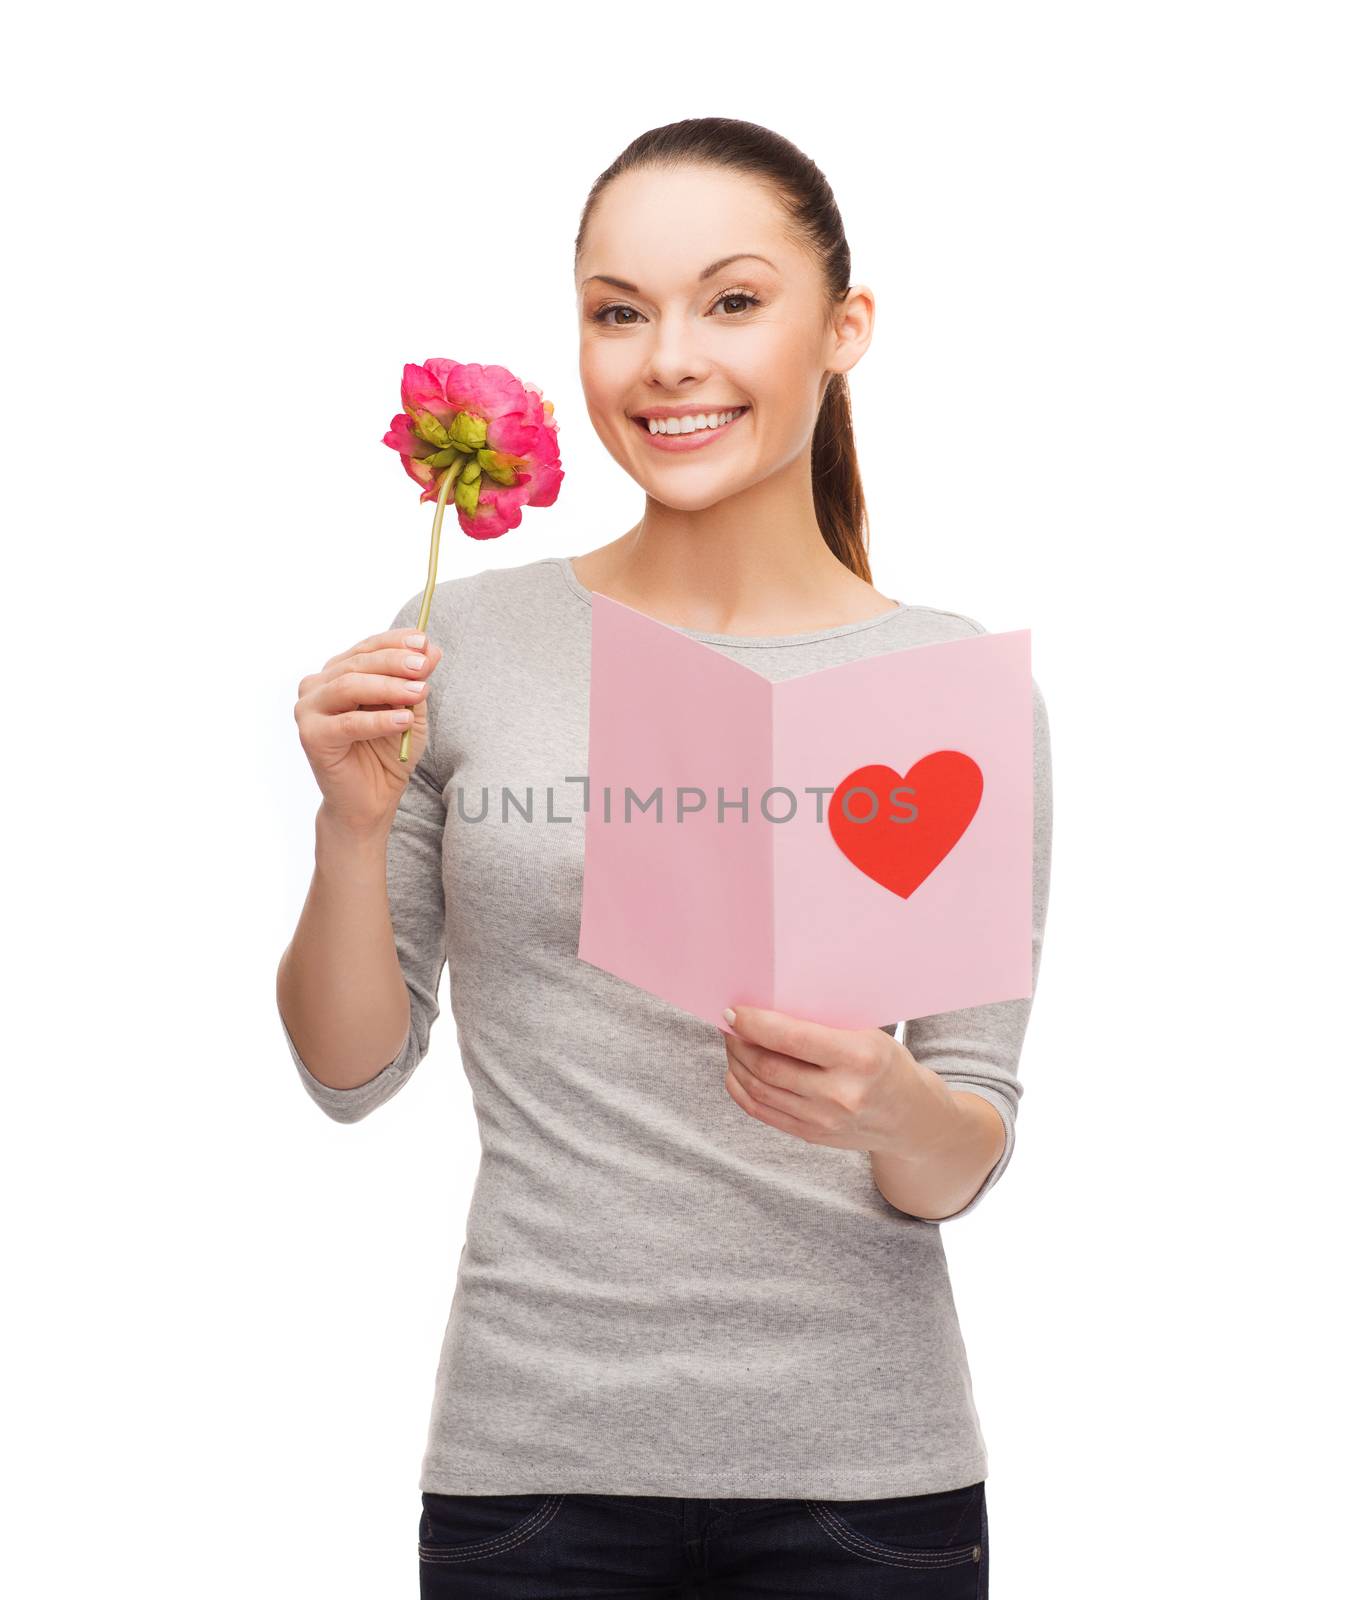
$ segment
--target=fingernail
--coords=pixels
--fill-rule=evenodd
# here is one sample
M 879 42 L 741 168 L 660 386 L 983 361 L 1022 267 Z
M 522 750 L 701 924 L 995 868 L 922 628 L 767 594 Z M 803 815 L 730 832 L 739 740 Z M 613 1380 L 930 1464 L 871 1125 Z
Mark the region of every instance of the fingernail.
M 416 633 L 406 638 L 405 643 L 407 646 L 420 649 L 424 647 L 426 642 L 426 636 L 422 633 Z
M 724 1018 L 729 1025 L 734 1025 L 736 1021 L 736 1013 L 732 1008 L 728 1007 L 723 1009 L 722 1014 Z

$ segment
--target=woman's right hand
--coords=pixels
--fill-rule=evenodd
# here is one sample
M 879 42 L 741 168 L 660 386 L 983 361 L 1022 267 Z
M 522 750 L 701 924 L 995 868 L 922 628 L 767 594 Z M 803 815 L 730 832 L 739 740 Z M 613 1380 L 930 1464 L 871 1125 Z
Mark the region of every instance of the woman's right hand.
M 323 797 L 324 809 L 345 829 L 361 834 L 387 830 L 409 779 L 425 751 L 428 737 L 428 681 L 443 652 L 428 634 L 421 649 L 405 642 L 418 634 L 410 627 L 390 629 L 366 639 L 327 661 L 321 670 L 301 679 L 294 713 L 300 739 Z M 400 737 L 412 725 L 408 762 L 399 761 Z

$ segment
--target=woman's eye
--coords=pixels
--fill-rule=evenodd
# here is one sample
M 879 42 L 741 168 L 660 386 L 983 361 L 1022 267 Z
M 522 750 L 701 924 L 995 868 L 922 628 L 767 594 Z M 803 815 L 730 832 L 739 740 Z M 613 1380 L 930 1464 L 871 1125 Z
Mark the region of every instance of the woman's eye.
M 615 313 L 623 313 L 633 319 L 639 320 L 639 313 L 632 308 L 619 303 L 613 303 L 601 308 L 592 315 L 592 320 L 596 323 L 617 327 L 633 326 L 635 321 L 621 321 L 616 319 Z M 733 302 L 742 302 L 736 311 L 727 310 L 723 314 L 729 317 L 759 304 L 758 297 L 746 291 L 737 290 L 725 292 L 713 305 L 713 310 Z

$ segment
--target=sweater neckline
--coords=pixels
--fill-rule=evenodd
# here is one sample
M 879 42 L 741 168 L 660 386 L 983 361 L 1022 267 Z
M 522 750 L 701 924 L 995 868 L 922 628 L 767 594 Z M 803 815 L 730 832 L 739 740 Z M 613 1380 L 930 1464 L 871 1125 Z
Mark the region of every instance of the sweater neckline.
M 894 608 L 874 616 L 827 628 L 782 635 L 740 635 L 711 632 L 670 624 L 660 624 L 701 642 L 748 647 L 767 647 L 800 645 L 838 637 L 881 624 L 911 609 L 907 603 L 899 601 Z M 558 567 L 570 592 L 591 608 L 594 591 L 590 590 L 577 578 L 569 556 L 553 556 L 544 558 Z

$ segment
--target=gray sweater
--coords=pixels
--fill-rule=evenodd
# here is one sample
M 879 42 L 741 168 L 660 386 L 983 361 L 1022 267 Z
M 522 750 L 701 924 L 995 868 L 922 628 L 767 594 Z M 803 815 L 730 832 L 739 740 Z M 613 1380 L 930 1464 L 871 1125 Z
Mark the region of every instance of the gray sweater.
M 401 800 L 388 843 L 388 891 L 396 944 L 411 999 L 411 1031 L 398 1057 L 363 1086 L 339 1091 L 317 1082 L 285 1032 L 303 1086 L 327 1115 L 344 1124 L 368 1115 L 405 1086 L 426 1053 L 443 967 L 483 1148 L 435 1388 L 420 1489 L 447 1494 L 596 1493 L 698 1497 L 869 1498 L 945 1491 L 986 1478 L 987 1460 L 939 1228 L 890 1206 L 872 1181 L 868 1153 L 813 1145 L 747 1116 L 726 1091 L 722 1032 L 577 957 L 586 786 L 587 769 L 591 598 L 565 557 L 550 557 L 439 583 L 428 628 L 445 652 L 431 679 L 429 744 Z M 1016 1072 L 1032 1001 L 1023 998 L 905 1022 L 902 1039 L 918 1061 L 997 1107 L 1008 1136 L 1002 1157 L 959 1217 L 978 1205 L 1011 1160 L 1021 1085 Z M 869 620 L 773 639 L 681 630 L 776 680 L 878 653 L 986 631 L 969 617 L 905 604 Z M 1047 714 L 1035 685 L 1034 963 L 1038 973 L 1050 878 L 1051 780 Z M 395 626 L 415 624 L 421 595 L 400 609 Z

